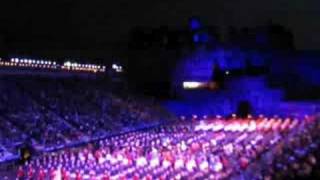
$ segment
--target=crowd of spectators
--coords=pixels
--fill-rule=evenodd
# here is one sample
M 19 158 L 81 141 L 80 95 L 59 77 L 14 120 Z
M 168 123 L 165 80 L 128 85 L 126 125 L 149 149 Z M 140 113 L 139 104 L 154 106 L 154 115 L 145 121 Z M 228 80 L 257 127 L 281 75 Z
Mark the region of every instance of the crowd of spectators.
M 33 77 L 26 78 L 12 77 L 0 78 L 0 161 L 4 161 L 17 156 L 19 147 L 27 143 L 41 153 L 34 156 L 24 164 L 18 168 L 14 176 L 19 179 L 96 179 L 236 179 L 293 179 L 297 177 L 302 177 L 316 179 L 320 177 L 319 164 L 320 155 L 317 151 L 320 144 L 319 138 L 320 122 L 316 117 L 307 116 L 303 119 L 289 118 L 266 118 L 262 116 L 255 118 L 249 117 L 242 120 L 234 116 L 227 119 L 204 117 L 200 119 L 195 115 L 190 119 L 183 117 L 178 121 L 159 106 L 155 100 L 130 95 L 126 92 L 114 92 L 104 80 L 61 78 L 57 79 Z M 146 129 L 137 129 L 151 125 Z
M 125 93 L 119 94 L 116 92 L 112 92 L 105 80 L 97 79 L 63 78 L 19 77 L 4 77 L 0 79 L 0 126 L 2 130 L 0 132 L 0 159 L 4 159 L 9 154 L 7 150 L 13 149 L 13 154 L 17 154 L 17 147 L 22 144 L 28 143 L 37 149 L 44 150 L 70 145 L 97 138 L 103 137 L 114 132 L 120 132 L 130 127 L 137 127 L 148 124 L 157 123 L 163 120 L 168 120 L 164 117 L 168 115 L 155 101 L 142 98 L 139 99 Z

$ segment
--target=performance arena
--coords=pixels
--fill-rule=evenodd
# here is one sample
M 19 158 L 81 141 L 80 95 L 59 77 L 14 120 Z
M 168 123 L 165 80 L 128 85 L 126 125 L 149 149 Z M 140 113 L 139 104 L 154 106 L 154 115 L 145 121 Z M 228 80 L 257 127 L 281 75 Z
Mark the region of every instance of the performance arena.
M 266 84 L 269 75 L 264 72 L 253 75 L 241 74 L 226 80 L 222 83 L 216 79 L 208 80 L 201 79 L 205 83 L 213 83 L 215 88 L 205 87 L 190 82 L 188 87 L 181 81 L 181 85 L 177 88 L 175 79 L 185 79 L 185 83 L 189 78 L 212 77 L 212 73 L 207 74 L 176 76 L 172 82 L 179 97 L 162 99 L 130 93 L 121 74 L 123 70 L 119 71 L 119 65 L 107 66 L 64 63 L 52 63 L 14 58 L 10 60 L 1 60 L 0 96 L 1 178 L 6 179 L 73 180 L 144 179 L 280 179 L 319 178 L 319 141 L 320 120 L 317 113 L 318 105 L 315 100 L 309 101 L 286 101 L 283 97 L 285 92 L 273 89 Z M 117 75 L 106 74 L 105 71 L 114 71 Z
M 128 37 L 124 50 L 116 43 L 110 52 L 104 51 L 111 41 L 106 42 L 101 38 L 108 29 L 100 28 L 88 37 L 84 31 L 94 28 L 95 20 L 81 28 L 68 28 L 64 26 L 57 26 L 52 33 L 43 32 L 39 34 L 32 32 L 43 28 L 33 28 L 20 36 L 9 35 L 26 28 L 13 28 L 7 31 L 0 29 L 0 55 L 5 54 L 0 59 L 0 180 L 151 180 L 155 179 L 168 180 L 223 180 L 320 179 L 320 52 L 295 50 L 291 31 L 283 26 L 270 23 L 263 26 L 240 29 L 230 27 L 230 32 L 220 35 L 216 27 L 203 25 L 197 17 L 191 17 L 189 24 L 189 29 L 183 26 L 179 29 L 166 27 L 153 28 L 154 26 L 133 28 Z M 62 36 L 60 42 L 55 42 L 55 33 L 66 31 L 71 32 L 70 37 Z M 61 7 L 70 7 L 78 1 L 65 1 Z M 35 39 L 47 45 L 29 43 Z M 124 29 L 120 28 L 109 31 L 123 33 Z M 1 38 L 2 31 L 9 34 L 8 38 Z M 8 42 L 6 48 L 1 49 L 1 42 Z M 99 16 L 100 12 L 94 11 L 91 17 Z M 94 39 L 91 43 L 85 43 L 90 37 Z M 41 21 L 32 21 L 33 26 Z M 73 13 L 60 13 L 66 16 Z M 104 20 L 96 24 L 105 24 Z M 80 23 L 74 21 L 75 27 Z

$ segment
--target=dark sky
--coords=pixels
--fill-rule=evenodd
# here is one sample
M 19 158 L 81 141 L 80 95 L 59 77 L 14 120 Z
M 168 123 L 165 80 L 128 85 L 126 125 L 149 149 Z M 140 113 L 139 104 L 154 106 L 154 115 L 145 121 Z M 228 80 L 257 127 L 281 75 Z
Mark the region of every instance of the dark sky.
M 320 1 L 318 0 L 248 0 L 163 0 L 159 1 L 145 0 L 116 0 L 112 1 L 108 0 L 13 0 L 7 0 L 6 2 L 0 1 L 0 33 L 6 34 L 8 39 L 12 41 L 33 43 L 37 43 L 41 42 L 42 46 L 49 46 L 58 42 L 72 46 L 85 46 L 91 47 L 108 46 L 120 41 L 124 41 L 130 28 L 137 25 L 155 26 L 166 25 L 178 27 L 186 24 L 187 18 L 193 15 L 200 16 L 205 23 L 209 25 L 217 25 L 224 26 L 233 25 L 237 27 L 263 25 L 270 19 L 278 23 L 285 25 L 293 30 L 296 40 L 296 46 L 300 49 L 320 49 Z

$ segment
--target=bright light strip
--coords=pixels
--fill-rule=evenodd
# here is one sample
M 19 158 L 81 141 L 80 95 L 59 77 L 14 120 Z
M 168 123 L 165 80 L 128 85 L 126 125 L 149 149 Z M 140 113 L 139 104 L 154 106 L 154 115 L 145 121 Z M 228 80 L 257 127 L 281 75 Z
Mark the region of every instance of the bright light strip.
M 106 70 L 106 66 L 94 64 L 80 64 L 76 62 L 66 61 L 61 65 L 59 66 L 57 62 L 49 60 L 41 59 L 38 60 L 21 58 L 22 59 L 16 58 L 11 58 L 7 61 L 3 61 L 0 57 L 0 61 L 2 61 L 0 65 L 3 66 L 7 66 L 28 67 L 48 68 L 53 69 L 64 69 L 70 71 L 84 71 L 92 73 L 103 72 L 107 71 Z M 122 72 L 123 70 L 122 66 L 117 65 L 116 72 Z
M 204 85 L 206 84 L 202 82 L 189 81 L 185 81 L 187 82 L 183 82 L 183 88 L 186 89 L 194 89 L 199 88 Z

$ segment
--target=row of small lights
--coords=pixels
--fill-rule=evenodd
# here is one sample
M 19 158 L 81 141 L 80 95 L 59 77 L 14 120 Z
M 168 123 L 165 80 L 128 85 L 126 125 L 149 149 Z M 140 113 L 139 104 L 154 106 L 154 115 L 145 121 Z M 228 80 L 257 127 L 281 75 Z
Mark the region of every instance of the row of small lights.
M 56 62 L 55 61 L 41 60 L 23 59 L 15 58 L 11 58 L 10 61 L 2 61 L 1 57 L 0 59 L 0 66 L 11 66 L 26 67 L 39 68 L 56 69 L 58 67 Z
M 66 61 L 61 68 L 65 70 L 73 70 L 80 71 L 95 72 L 93 73 L 100 72 L 105 72 L 106 70 L 106 66 L 97 65 L 93 64 L 85 64 L 73 63 L 69 61 Z
M 95 72 L 93 73 L 101 72 L 105 72 L 106 70 L 106 66 L 97 65 L 93 64 L 86 64 L 72 63 L 69 61 L 64 62 L 64 64 L 62 65 L 57 64 L 55 61 L 45 60 L 22 59 L 16 58 L 11 58 L 10 61 L 3 61 L 0 57 L 0 66 L 10 66 L 27 67 L 46 68 L 52 69 L 56 69 L 60 67 L 61 69 L 69 71 L 78 71 Z M 117 70 L 119 69 L 115 69 L 117 72 L 122 72 L 122 68 L 120 65 L 120 71 Z
M 217 119 L 221 119 L 224 118 L 220 115 L 216 115 L 215 118 Z M 198 117 L 198 115 L 193 114 L 192 117 L 192 119 L 197 119 Z M 250 114 L 248 115 L 247 116 L 248 119 L 250 119 L 254 117 Z M 207 119 L 208 117 L 207 115 L 203 115 L 202 117 L 203 119 Z M 182 120 L 186 120 L 186 117 L 184 116 L 180 116 L 180 117 Z M 237 115 L 236 114 L 232 114 L 232 118 L 237 118 Z M 261 118 L 264 118 L 264 115 L 261 114 L 257 117 Z M 279 116 L 275 115 L 274 114 L 274 118 L 276 118 Z
M 199 115 L 194 114 L 191 116 L 193 120 L 200 118 L 201 120 L 201 118 L 205 120 L 209 118 L 209 117 L 207 116 L 209 115 L 204 115 L 201 117 L 197 116 Z M 265 118 L 265 115 L 261 114 L 256 117 L 257 118 L 261 119 Z M 215 118 L 218 119 L 224 119 L 224 117 L 220 115 L 216 115 Z M 234 119 L 238 118 L 237 114 L 233 114 L 231 115 L 232 119 Z M 183 120 L 189 119 L 187 117 L 182 115 L 181 117 L 180 115 L 180 119 Z M 247 117 L 247 119 L 253 119 L 254 117 L 250 114 L 248 114 Z M 306 114 L 305 113 L 304 118 L 309 119 L 307 118 L 313 117 Z M 274 115 L 272 118 L 278 119 L 278 118 L 282 119 L 277 115 Z M 214 118 L 215 117 L 210 117 L 210 118 Z M 240 119 L 242 119 L 241 117 Z
M 56 69 L 57 67 L 55 66 L 53 67 L 49 65 L 33 64 L 16 63 L 14 62 L 1 62 L 0 60 L 0 66 L 9 66 L 28 67 L 41 68 Z
M 45 60 L 37 60 L 27 59 L 11 58 L 11 60 L 9 61 L 16 63 L 32 64 L 48 65 L 56 65 L 56 62 L 55 61 Z
M 123 72 L 122 66 L 115 64 L 113 64 L 112 66 L 112 70 L 113 69 L 117 72 Z

